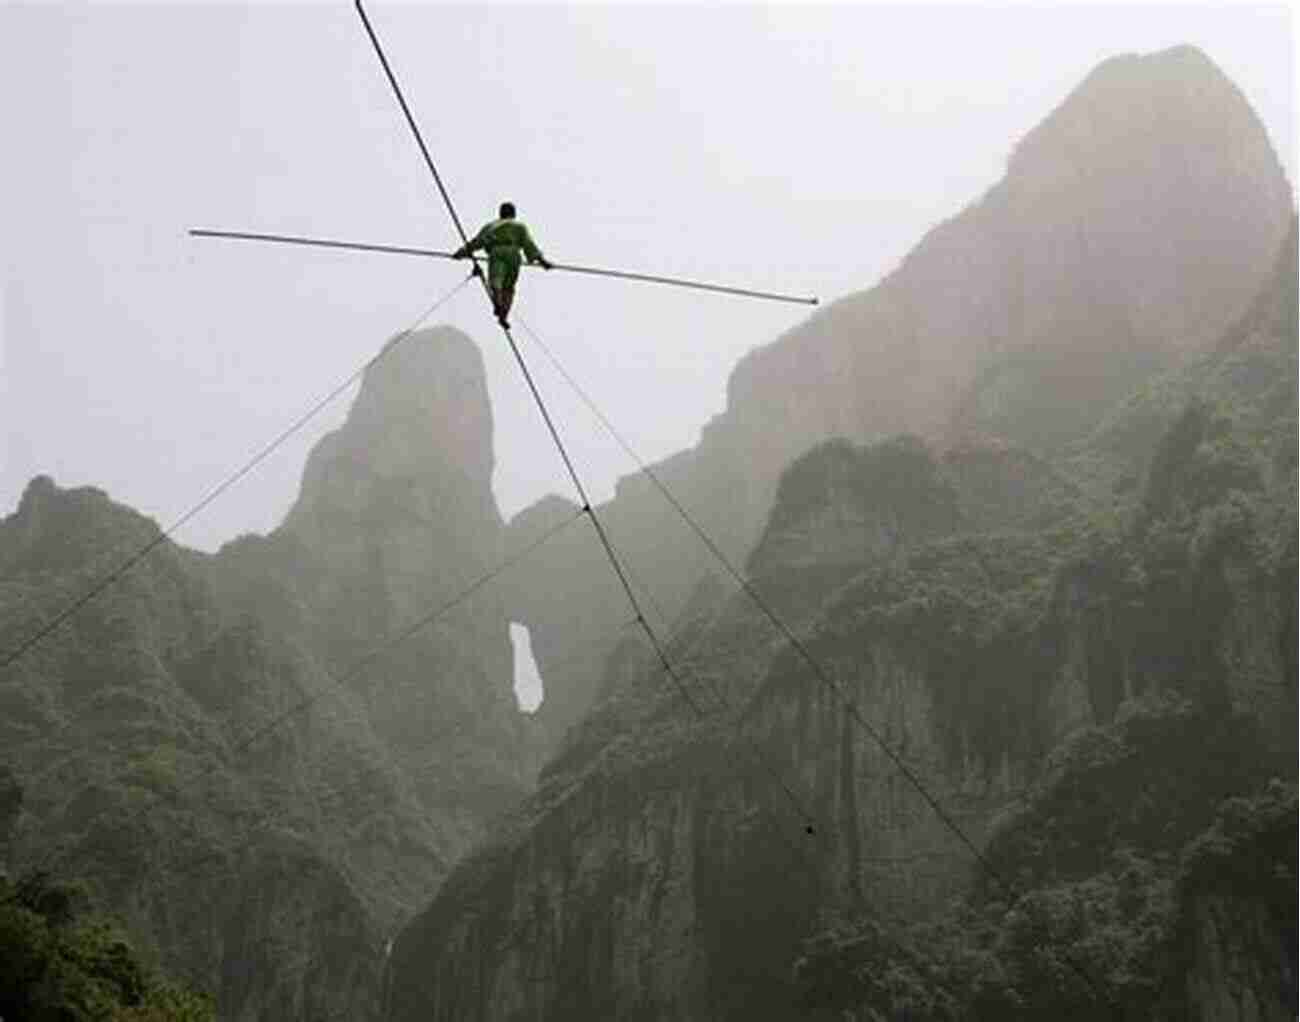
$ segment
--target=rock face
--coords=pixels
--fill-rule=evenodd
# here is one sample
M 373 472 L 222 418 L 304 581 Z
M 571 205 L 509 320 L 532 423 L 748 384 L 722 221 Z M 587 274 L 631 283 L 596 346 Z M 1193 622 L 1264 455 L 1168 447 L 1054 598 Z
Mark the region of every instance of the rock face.
M 784 1018 L 796 1011 L 788 971 L 823 904 L 890 904 L 896 910 L 937 903 L 969 880 L 963 851 L 896 774 L 882 751 L 851 727 L 840 699 L 813 679 L 745 597 L 738 595 L 687 624 L 672 646 L 688 690 L 707 715 L 697 720 L 642 646 L 631 644 L 607 679 L 602 697 L 546 770 L 541 791 L 511 828 L 457 869 L 426 914 L 404 933 L 395 952 L 394 1018 Z M 861 590 L 870 589 L 895 617 L 907 612 L 909 553 L 953 535 L 961 527 L 961 496 L 920 440 L 905 438 L 862 451 L 834 442 L 797 461 L 782 479 L 776 509 L 748 568 L 765 599 L 795 625 L 828 631 L 823 604 L 832 592 L 851 617 L 870 604 Z M 1024 785 L 1026 748 L 1013 758 L 986 734 L 999 714 L 1016 710 L 1029 728 L 1032 710 L 1000 702 L 962 734 L 957 721 L 987 692 L 961 695 L 925 684 L 926 642 L 909 640 L 916 623 L 900 621 L 888 640 L 855 624 L 852 635 L 818 638 L 813 647 L 868 720 L 887 721 L 886 736 L 907 746 L 913 767 L 938 775 L 954 757 L 964 766 L 940 789 L 986 817 Z M 956 671 L 963 648 L 935 649 L 933 672 Z M 938 555 L 971 572 L 969 547 L 939 545 Z M 1020 576 L 1042 566 L 1040 553 L 1021 559 Z M 1016 591 L 1028 583 L 1017 576 L 999 583 Z M 999 666 L 986 652 L 991 687 Z
M 503 528 L 491 495 L 491 421 L 478 354 L 465 336 L 446 328 L 411 336 L 368 373 L 348 422 L 312 451 L 298 503 L 273 535 L 242 537 L 211 558 L 164 544 L 0 677 L 0 750 L 23 800 L 0 793 L 7 866 L 80 875 L 168 970 L 215 992 L 223 1019 L 681 1019 L 1114 1017 L 1184 1019 L 1285 1017 L 1295 1002 L 1296 283 L 1294 230 L 1269 277 L 1268 254 L 1287 229 L 1290 196 L 1263 133 L 1236 91 L 1198 52 L 1185 49 L 1107 62 L 1014 151 L 1004 182 L 934 232 L 877 288 L 841 301 L 743 362 L 701 444 L 655 469 L 798 637 L 796 645 L 729 581 L 712 580 L 697 542 L 642 476 L 624 480 L 602 517 L 662 607 L 671 673 L 625 624 L 620 594 L 584 524 L 547 546 L 530 574 L 467 591 L 576 508 L 548 499 Z M 158 538 L 158 526 L 91 489 L 63 490 L 41 477 L 0 527 L 0 648 L 11 649 L 132 551 Z M 510 619 L 530 625 L 549 693 L 536 722 L 521 717 L 511 695 Z M 437 895 L 386 955 L 389 937 L 436 888 Z M 450 867 L 504 810 L 510 813 L 449 875 Z M 529 799 L 539 751 L 555 752 Z
M 23 796 L 22 788 L 10 769 L 0 766 L 0 856 L 0 863 L 8 863 L 8 845 L 11 832 L 21 811 Z
M 26 790 L 10 860 L 16 874 L 37 867 L 89 881 L 102 904 L 121 918 L 144 949 L 173 973 L 217 994 L 223 1018 L 248 1019 L 330 998 L 362 1017 L 374 1011 L 383 935 L 356 884 L 337 864 L 351 851 L 345 830 L 312 818 L 333 789 L 369 780 L 369 790 L 392 807 L 396 830 L 410 833 L 425 874 L 440 867 L 430 833 L 375 752 L 326 718 L 299 719 L 262 745 L 240 750 L 242 739 L 311 692 L 334 695 L 306 657 L 249 622 L 226 630 L 210 590 L 186 553 L 165 544 L 0 676 L 0 748 Z M 32 481 L 15 513 L 0 524 L 5 648 L 9 649 L 124 558 L 158 536 L 157 526 L 93 489 L 61 490 L 45 477 Z M 298 949 L 296 959 L 277 974 L 243 969 L 276 946 Z M 303 926 L 312 905 L 324 911 L 318 927 Z M 371 850 L 376 859 L 393 857 L 393 847 Z M 328 877 L 328 896 L 321 899 L 321 876 Z
M 874 287 L 833 303 L 779 339 L 742 359 L 729 382 L 726 410 L 704 428 L 698 446 L 653 467 L 736 565 L 744 561 L 767 521 L 780 474 L 794 458 L 826 438 L 843 437 L 862 444 L 895 433 L 914 433 L 941 445 L 996 438 L 1043 455 L 1087 436 L 1104 410 L 1150 377 L 1213 343 L 1241 314 L 1267 273 L 1291 217 L 1291 191 L 1263 128 L 1237 88 L 1197 49 L 1181 47 L 1150 55 L 1117 57 L 1100 65 L 1010 154 L 1005 177 L 977 202 L 929 232 L 895 270 Z M 712 560 L 646 479 L 634 475 L 621 481 L 615 498 L 601 510 L 671 619 L 684 607 Z M 542 590 L 569 606 L 582 605 L 588 632 L 617 632 L 623 603 L 609 598 L 602 569 L 559 577 L 540 570 L 521 580 L 523 606 Z M 577 691 L 590 691 L 591 661 L 548 675 L 548 689 L 579 710 L 583 700 L 566 695 L 568 674 Z M 533 640 L 568 664 L 581 656 L 587 641 L 555 639 L 543 625 Z M 597 658 L 609 654 L 609 639 L 590 648 Z
M 505 548 L 502 524 L 491 494 L 491 418 L 480 355 L 457 330 L 435 329 L 411 336 L 368 371 L 347 423 L 316 446 L 307 464 L 301 495 L 282 527 L 269 536 L 245 536 L 208 557 L 162 542 L 124 577 L 0 675 L 0 754 L 25 793 L 7 863 L 17 874 L 38 867 L 89 880 L 101 902 L 167 970 L 214 994 L 223 1020 L 371 1018 L 381 1014 L 387 940 L 495 814 L 522 798 L 535 773 L 529 726 L 515 706 L 508 618 L 490 583 L 453 608 L 452 600 L 501 563 Z M 32 481 L 16 513 L 0 522 L 0 646 L 7 651 L 158 533 L 157 525 L 91 489 L 63 490 L 44 477 Z
M 511 618 L 529 628 L 534 658 L 545 681 L 544 700 L 533 714 L 539 746 L 549 752 L 557 746 L 567 730 L 593 703 L 606 659 L 626 632 L 626 598 L 588 521 L 565 528 L 561 525 L 580 510 L 572 502 L 552 495 L 515 516 L 505 533 L 511 555 L 517 555 L 553 529 L 563 529 L 521 563 L 517 571 L 502 580 L 501 591 Z
M 591 708 L 544 771 L 539 792 L 451 874 L 430 907 L 403 932 L 394 953 L 393 1020 L 918 1018 L 1107 1017 L 1173 1019 L 1280 1018 L 1293 1008 L 1295 989 L 1296 542 L 1295 255 L 1292 237 L 1247 312 L 1220 337 L 1126 402 L 1089 412 L 1103 422 L 1074 447 L 1043 455 L 969 441 L 938 456 L 917 437 L 818 446 L 788 467 L 747 571 L 761 597 L 785 618 L 818 666 L 814 670 L 743 594 L 709 593 L 687 604 L 668 645 L 675 678 L 635 639 L 614 646 Z M 1094 491 L 1063 479 L 1057 465 L 1099 464 L 1102 478 L 1139 477 L 1099 502 Z
M 300 598 L 314 608 L 313 646 L 324 651 L 333 670 L 346 671 L 378 642 L 446 604 L 501 563 L 506 554 L 502 522 L 492 494 L 492 420 L 481 353 L 467 335 L 446 326 L 412 334 L 369 371 L 345 427 L 322 440 L 307 461 L 301 494 L 274 541 L 300 552 L 302 564 L 288 575 Z M 513 655 L 500 590 L 489 586 L 390 653 L 380 654 L 348 682 L 365 702 L 369 719 L 430 809 L 478 821 L 523 796 L 535 768 L 527 751 L 529 740 L 513 694 Z

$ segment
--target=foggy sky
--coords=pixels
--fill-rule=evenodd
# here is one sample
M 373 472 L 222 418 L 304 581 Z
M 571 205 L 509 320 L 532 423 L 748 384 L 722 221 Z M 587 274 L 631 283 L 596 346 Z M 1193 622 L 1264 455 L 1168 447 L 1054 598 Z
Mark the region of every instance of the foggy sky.
M 190 226 L 291 233 L 448 248 L 458 241 L 350 3 L 283 6 L 0 6 L 0 91 L 5 129 L 0 367 L 0 515 L 11 512 L 30 476 L 48 472 L 61 486 L 92 484 L 168 525 L 464 274 L 459 264 L 187 239 Z M 1011 148 L 1105 57 L 1197 44 L 1245 91 L 1295 181 L 1291 17 L 1283 7 L 851 7 L 398 5 L 372 0 L 368 9 L 467 227 L 472 231 L 510 197 L 550 258 L 834 297 L 873 285 L 935 224 L 976 199 L 1000 177 Z M 725 402 L 725 379 L 740 355 L 801 321 L 807 310 L 626 283 L 525 271 L 516 305 L 646 457 L 657 458 L 689 445 Z M 479 292 L 467 289 L 437 321 L 459 325 L 484 348 L 496 423 L 496 494 L 507 516 L 549 491 L 573 494 Z M 243 532 L 274 528 L 295 496 L 307 449 L 347 414 L 343 398 L 177 535 L 207 550 Z M 538 376 L 596 498 L 633 467 L 536 357 Z

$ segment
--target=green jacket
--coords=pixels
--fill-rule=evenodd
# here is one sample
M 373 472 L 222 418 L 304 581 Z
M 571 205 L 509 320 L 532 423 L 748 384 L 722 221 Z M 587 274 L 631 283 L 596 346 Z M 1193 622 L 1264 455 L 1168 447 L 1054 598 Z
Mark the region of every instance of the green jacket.
M 522 250 L 529 263 L 544 262 L 544 256 L 533 240 L 526 225 L 517 219 L 497 219 L 485 225 L 458 253 L 468 255 L 482 248 L 490 258 L 503 258 L 517 263 Z

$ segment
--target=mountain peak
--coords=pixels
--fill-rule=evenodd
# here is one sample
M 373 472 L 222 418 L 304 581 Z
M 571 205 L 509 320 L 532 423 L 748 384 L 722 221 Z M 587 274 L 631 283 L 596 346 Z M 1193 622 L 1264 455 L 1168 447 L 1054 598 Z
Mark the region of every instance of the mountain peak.
M 52 477 L 46 474 L 41 474 L 32 478 L 24 489 L 16 512 L 21 518 L 26 518 L 33 514 L 48 500 L 58 494 L 58 488 Z
M 1105 166 L 1115 146 L 1137 172 L 1149 161 L 1135 157 L 1147 152 L 1158 152 L 1167 169 L 1180 159 L 1210 156 L 1202 148 L 1220 150 L 1229 143 L 1272 153 L 1266 132 L 1238 87 L 1203 51 L 1192 45 L 1181 45 L 1147 54 L 1128 53 L 1111 57 L 1095 67 L 1046 119 L 1027 134 L 1014 151 L 1008 165 L 1009 174 L 1031 169 L 1045 159 L 1054 164 L 1061 155 L 1072 156 L 1083 169 L 1101 163 L 1099 169 L 1124 171 L 1124 164 Z
M 103 551 L 141 546 L 155 539 L 160 531 L 157 523 L 134 510 L 113 501 L 104 490 L 91 486 L 62 488 L 46 473 L 34 477 L 27 485 L 15 511 L 7 517 L 0 517 L 0 546 L 6 550 L 0 562 L 0 573 L 18 573 L 29 570 L 47 572 L 67 569 L 103 555 Z
M 472 340 L 457 328 L 439 326 L 395 338 L 367 370 L 357 397 L 343 426 L 320 440 L 307 460 L 299 497 L 285 523 L 292 531 L 311 532 L 323 522 L 320 515 L 352 517 L 382 505 L 399 514 L 401 505 L 425 518 L 446 501 L 437 495 L 459 490 L 462 499 L 491 502 L 493 422 L 482 355 Z
M 486 384 L 482 357 L 478 347 L 468 335 L 451 326 L 441 325 L 392 338 L 366 371 L 361 389 L 351 413 L 350 422 L 358 419 L 358 426 L 382 409 L 381 417 L 391 421 L 396 415 L 431 413 L 467 384 L 472 390 Z

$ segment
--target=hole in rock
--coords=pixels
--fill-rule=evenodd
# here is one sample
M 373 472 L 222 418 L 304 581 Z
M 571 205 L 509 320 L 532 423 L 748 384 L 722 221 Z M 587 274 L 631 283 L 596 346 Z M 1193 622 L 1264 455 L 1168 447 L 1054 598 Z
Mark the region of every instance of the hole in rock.
M 543 681 L 532 651 L 531 636 L 526 626 L 511 621 L 510 634 L 514 650 L 514 690 L 518 706 L 522 712 L 533 713 L 541 704 L 544 697 Z

